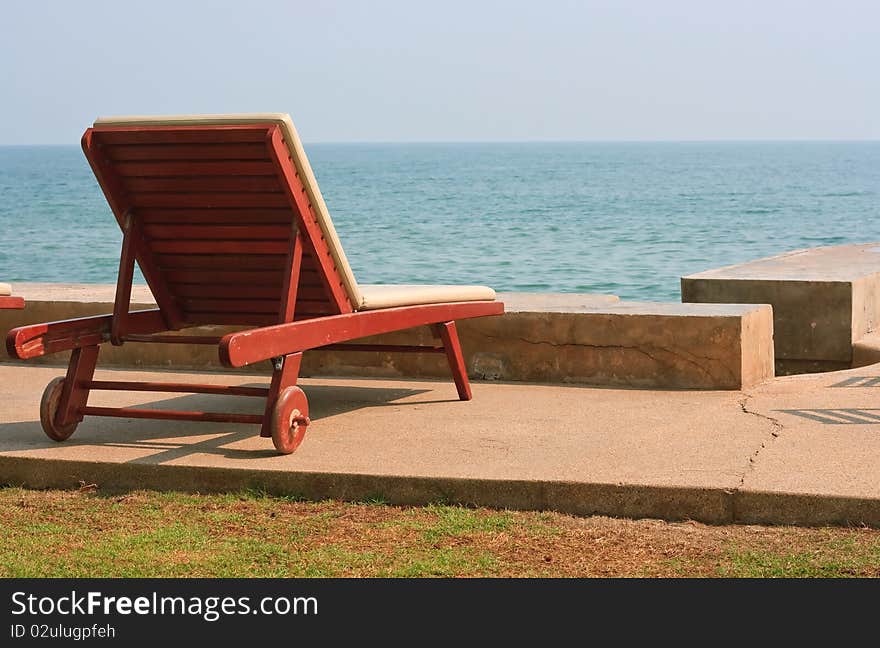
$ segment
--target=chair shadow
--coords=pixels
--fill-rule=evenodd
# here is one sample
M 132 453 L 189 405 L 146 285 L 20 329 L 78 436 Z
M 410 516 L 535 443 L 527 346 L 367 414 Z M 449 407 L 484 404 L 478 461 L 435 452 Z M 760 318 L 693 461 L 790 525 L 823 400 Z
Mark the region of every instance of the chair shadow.
M 774 411 L 800 417 L 827 425 L 853 425 L 880 424 L 880 408 L 826 408 L 802 409 L 779 409 Z
M 270 440 L 266 439 L 266 448 L 257 450 L 232 448 L 226 446 L 257 436 L 259 432 L 258 425 L 213 423 L 97 417 L 86 417 L 72 437 L 63 443 L 63 447 L 106 447 L 152 449 L 155 453 L 125 463 L 160 464 L 198 454 L 209 454 L 236 460 L 278 457 Z M 439 399 L 423 400 L 413 403 L 397 401 L 432 391 L 426 389 L 350 386 L 303 385 L 309 401 L 310 418 L 317 422 L 342 414 L 374 407 L 401 407 L 453 401 L 458 399 Z M 146 409 L 263 414 L 263 398 L 193 394 L 136 403 L 136 407 Z M 38 419 L 0 424 L 0 438 L 4 439 L 3 451 L 21 451 L 61 447 L 58 443 L 45 437 Z M 77 436 L 87 425 L 93 435 L 78 441 Z M 251 383 L 246 386 L 266 387 L 265 383 Z M 94 437 L 105 433 L 107 441 Z M 205 435 L 203 440 L 186 440 Z M 119 439 L 120 429 L 125 430 Z
M 861 388 L 880 387 L 880 377 L 876 376 L 851 376 L 840 382 L 827 386 L 830 388 Z

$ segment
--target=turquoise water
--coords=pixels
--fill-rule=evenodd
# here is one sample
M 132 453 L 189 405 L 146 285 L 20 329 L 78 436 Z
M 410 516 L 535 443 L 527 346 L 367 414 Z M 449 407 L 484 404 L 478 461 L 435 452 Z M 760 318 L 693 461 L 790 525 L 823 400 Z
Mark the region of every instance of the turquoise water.
M 748 143 L 596 143 L 313 145 L 306 147 L 357 279 L 364 283 L 482 283 L 501 290 L 613 293 L 632 300 L 679 300 L 679 276 L 802 247 L 880 240 L 880 142 Z M 74 147 L 0 147 L 0 281 L 115 282 L 121 235 L 79 149 Z

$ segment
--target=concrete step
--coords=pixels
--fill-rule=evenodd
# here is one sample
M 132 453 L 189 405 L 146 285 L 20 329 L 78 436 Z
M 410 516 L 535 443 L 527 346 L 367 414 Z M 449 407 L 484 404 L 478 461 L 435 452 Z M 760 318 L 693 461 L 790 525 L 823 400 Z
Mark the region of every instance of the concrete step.
M 623 302 L 611 295 L 500 293 L 508 311 L 502 316 L 460 321 L 459 331 L 470 376 L 488 380 L 572 383 L 617 386 L 710 389 L 743 389 L 773 377 L 773 335 L 771 310 L 768 306 Z M 28 302 L 24 311 L 0 311 L 0 332 L 20 325 L 112 312 L 114 287 L 53 284 L 17 284 L 17 288 Z M 311 351 L 304 356 L 303 375 L 386 377 L 447 377 L 449 370 L 443 355 Z M 207 346 L 143 344 L 129 343 L 119 347 L 103 346 L 98 366 L 155 367 L 201 369 L 221 369 L 216 348 Z M 367 343 L 402 344 L 433 344 L 428 329 L 416 329 L 365 339 Z M 148 290 L 142 286 L 133 291 L 132 309 L 155 307 Z M 200 335 L 221 335 L 235 329 L 228 327 L 204 327 L 191 331 Z M 44 359 L 50 363 L 65 362 L 63 355 Z
M 760 303 L 773 305 L 776 361 L 778 374 L 837 370 L 853 366 L 854 343 L 876 328 L 880 318 L 880 243 L 870 243 L 806 249 L 686 276 L 681 279 L 682 302 L 695 303 Z

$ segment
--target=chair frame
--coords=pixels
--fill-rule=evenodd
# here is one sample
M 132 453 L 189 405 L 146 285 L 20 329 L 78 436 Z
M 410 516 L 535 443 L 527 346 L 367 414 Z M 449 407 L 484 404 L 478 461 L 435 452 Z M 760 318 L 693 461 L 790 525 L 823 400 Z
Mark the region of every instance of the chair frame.
M 66 377 L 53 380 L 46 388 L 41 405 L 41 422 L 48 437 L 58 441 L 68 438 L 85 416 L 94 416 L 257 424 L 263 437 L 271 437 L 277 450 L 286 455 L 298 447 L 310 422 L 307 399 L 297 384 L 303 352 L 315 349 L 445 354 L 461 401 L 472 397 L 455 322 L 460 319 L 503 314 L 505 305 L 497 301 L 450 302 L 358 311 L 350 301 L 278 123 L 257 124 L 186 126 L 97 126 L 86 130 L 81 145 L 122 231 L 123 236 L 113 314 L 23 326 L 9 331 L 6 342 L 10 356 L 24 360 L 62 351 L 71 351 Z M 108 142 L 136 145 L 153 143 L 159 136 L 175 144 L 240 142 L 265 143 L 273 170 L 293 214 L 278 313 L 248 314 L 250 328 L 219 337 L 174 333 L 193 326 L 241 324 L 241 313 L 225 312 L 223 299 L 209 301 L 215 312 L 193 322 L 174 299 L 153 259 L 155 251 L 138 205 L 128 197 L 114 164 L 101 149 Z M 93 379 L 100 346 L 108 342 L 116 347 L 127 342 L 170 344 L 217 345 L 222 365 L 237 368 L 268 360 L 274 365 L 268 388 L 163 382 L 108 381 Z M 266 398 L 263 415 L 122 407 L 99 407 L 87 405 L 91 390 L 112 390 L 233 395 Z M 428 325 L 440 343 L 432 346 L 353 344 L 354 339 Z M 294 315 L 315 295 L 298 296 L 305 252 L 314 260 L 325 300 L 311 308 L 330 312 L 294 321 Z M 188 239 L 166 242 L 164 251 L 210 255 L 215 250 L 236 250 L 237 241 L 200 241 Z M 157 309 L 129 311 L 135 262 L 139 266 L 157 301 Z M 199 173 L 200 161 L 169 162 L 150 166 L 160 182 L 162 175 Z M 228 162 L 227 174 L 235 175 L 253 161 Z M 198 194 L 177 197 L 191 206 L 201 206 Z M 211 207 L 223 206 L 224 194 L 211 197 Z M 137 162 L 147 168 L 151 161 L 141 154 Z
M 25 306 L 25 302 L 22 297 L 1 295 L 0 298 L 0 309 L 23 309 Z

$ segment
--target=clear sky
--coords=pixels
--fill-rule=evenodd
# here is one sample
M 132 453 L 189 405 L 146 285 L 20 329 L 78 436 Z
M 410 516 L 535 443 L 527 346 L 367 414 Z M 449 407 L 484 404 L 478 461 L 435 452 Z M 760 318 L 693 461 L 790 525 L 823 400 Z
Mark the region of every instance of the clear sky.
M 527 1 L 437 0 L 189 1 L 8 0 L 0 4 L 0 144 L 75 143 L 96 115 L 259 111 L 291 113 L 305 141 L 692 140 L 711 139 L 880 139 L 880 2 L 874 0 L 534 0 Z

